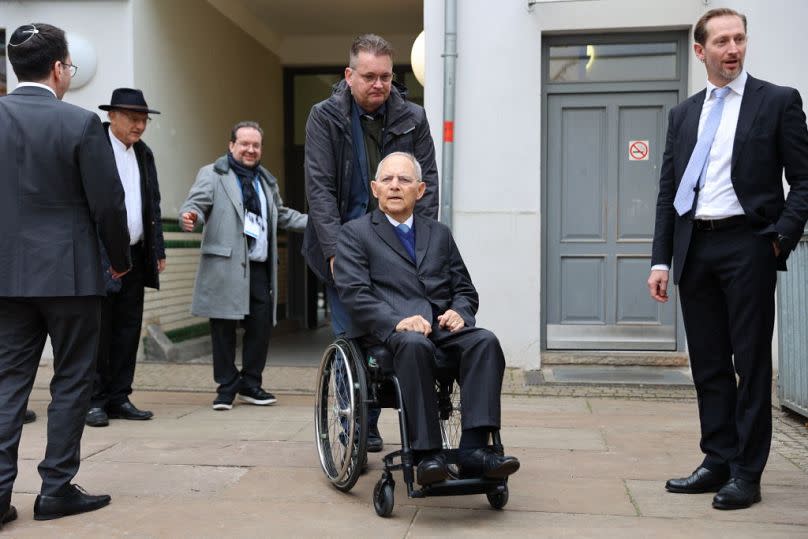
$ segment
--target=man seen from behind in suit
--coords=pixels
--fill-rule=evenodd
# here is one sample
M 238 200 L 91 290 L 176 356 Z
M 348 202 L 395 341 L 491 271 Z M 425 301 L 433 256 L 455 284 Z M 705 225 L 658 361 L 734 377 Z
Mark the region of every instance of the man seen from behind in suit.
M 166 262 L 160 208 L 160 193 L 154 156 L 151 150 L 141 139 L 150 119 L 149 114 L 160 114 L 148 106 L 140 89 L 119 88 L 113 91 L 110 104 L 98 106 L 102 110 L 108 111 L 109 123 L 104 123 L 125 194 L 130 241 L 129 245 L 132 264 L 132 270 L 121 279 L 107 278 L 107 298 L 103 301 L 99 354 L 91 404 L 85 420 L 88 426 L 98 427 L 108 425 L 109 419 L 148 420 L 153 416 L 151 411 L 138 409 L 130 400 L 140 337 L 144 305 L 144 287 L 159 289 L 159 274 L 164 270 Z
M 0 360 L 0 527 L 17 518 L 16 510 L 9 504 L 17 471 L 18 446 L 26 407 L 47 335 L 51 337 L 54 353 L 45 455 L 38 469 L 43 482 L 33 510 L 35 520 L 46 520 L 97 509 L 111 502 L 108 495 L 93 496 L 71 482 L 80 465 L 80 444 L 90 400 L 99 339 L 101 304 L 105 289 L 98 238 L 109 255 L 111 275 L 120 279 L 130 266 L 124 195 L 108 140 L 97 115 L 61 101 L 75 72 L 63 30 L 50 25 L 37 23 L 16 28 L 8 40 L 8 57 L 20 83 L 12 93 L 0 98 L 0 231 Z
M 428 186 L 422 181 L 420 164 L 412 154 L 394 152 L 381 160 L 371 187 L 379 208 L 342 226 L 337 246 L 334 270 L 336 287 L 353 323 L 348 337 L 362 338 L 385 344 L 393 354 L 394 370 L 399 380 L 417 469 L 416 478 L 421 485 L 436 483 L 449 477 L 446 457 L 443 453 L 435 388 L 434 359 L 436 348 L 457 359 L 463 409 L 459 461 L 462 476 L 503 478 L 519 470 L 517 458 L 497 454 L 488 445 L 490 434 L 500 428 L 500 397 L 505 361 L 498 339 L 490 331 L 474 326 L 479 297 L 448 228 L 434 220 L 412 213 Z
M 725 8 L 707 11 L 694 26 L 694 54 L 706 65 L 707 87 L 670 111 L 658 196 L 651 271 L 647 284 L 653 300 L 667 302 L 671 260 L 674 281 L 678 285 L 692 371 L 698 399 L 703 461 L 689 477 L 668 480 L 666 490 L 678 493 L 717 492 L 711 505 L 718 509 L 743 509 L 761 500 L 760 481 L 771 447 L 772 340 L 775 311 L 774 297 L 777 270 L 786 270 L 786 259 L 801 236 L 808 216 L 808 130 L 798 90 L 756 79 L 743 70 L 747 42 L 746 16 Z M 786 199 L 782 184 L 783 170 L 791 189 Z

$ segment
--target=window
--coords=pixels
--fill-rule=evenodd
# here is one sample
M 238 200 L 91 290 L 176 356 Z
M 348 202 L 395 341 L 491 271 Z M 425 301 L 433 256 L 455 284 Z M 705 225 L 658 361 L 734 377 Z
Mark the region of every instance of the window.
M 582 44 L 551 46 L 549 54 L 549 69 L 548 80 L 555 83 L 667 80 L 678 79 L 677 64 L 677 42 L 661 42 L 656 43 L 614 44 Z

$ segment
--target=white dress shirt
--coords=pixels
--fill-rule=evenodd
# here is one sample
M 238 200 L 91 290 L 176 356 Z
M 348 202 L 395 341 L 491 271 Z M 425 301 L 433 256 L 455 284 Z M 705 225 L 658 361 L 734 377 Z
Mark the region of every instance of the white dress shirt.
M 407 225 L 411 230 L 412 228 L 414 219 L 412 213 L 405 221 L 400 223 L 400 222 L 393 218 L 389 215 L 385 214 L 386 217 L 393 227 L 398 227 L 399 224 L 403 224 Z
M 134 245 L 143 239 L 143 225 L 140 172 L 133 146 L 128 147 L 114 135 L 111 129 L 108 129 L 108 135 L 111 142 L 118 171 L 125 194 L 125 203 L 127 214 L 127 221 L 130 238 L 130 245 Z
M 731 164 L 734 141 L 741 103 L 748 74 L 743 72 L 726 86 L 731 90 L 724 99 L 724 106 L 718 128 L 710 150 L 704 184 L 699 190 L 695 212 L 695 219 L 721 219 L 737 215 L 743 215 L 744 211 L 738 199 L 731 181 Z M 718 87 L 708 81 L 706 87 L 706 96 L 702 108 L 699 123 L 698 133 L 701 134 L 706 120 L 717 100 L 713 94 L 713 89 Z M 651 270 L 670 270 L 668 264 L 653 265 Z
M 737 215 L 743 215 L 744 211 L 734 190 L 731 179 L 731 164 L 734 141 L 744 89 L 748 76 L 744 70 L 743 72 L 726 86 L 731 89 L 725 98 L 721 119 L 709 154 L 704 186 L 699 190 L 695 214 L 695 219 L 721 219 Z M 701 133 L 706 119 L 717 100 L 711 93 L 717 86 L 707 82 L 707 97 L 703 105 L 699 123 L 699 133 Z
M 258 236 L 253 243 L 252 247 L 249 251 L 248 256 L 249 260 L 253 262 L 265 262 L 268 257 L 268 242 L 269 238 L 268 213 L 267 200 L 264 192 L 258 179 L 254 177 L 253 182 L 253 186 L 259 197 L 262 221 L 262 226 Z

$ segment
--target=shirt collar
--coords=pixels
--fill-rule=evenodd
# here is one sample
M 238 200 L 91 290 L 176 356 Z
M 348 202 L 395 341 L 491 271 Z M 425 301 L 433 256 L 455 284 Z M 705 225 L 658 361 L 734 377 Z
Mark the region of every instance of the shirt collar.
M 127 149 L 126 145 L 115 136 L 111 128 L 112 127 L 108 127 L 108 132 L 109 138 L 114 148 L 117 148 L 119 151 L 124 152 L 131 150 L 133 151 L 133 146 L 128 147 Z
M 399 224 L 406 224 L 410 228 L 412 228 L 414 218 L 412 214 L 403 222 L 398 221 L 389 215 L 385 214 L 386 217 L 390 223 L 394 227 L 398 227 Z
M 35 87 L 47 89 L 49 91 L 57 98 L 55 91 L 51 87 L 41 83 L 33 82 L 21 82 L 17 84 L 17 88 L 26 87 Z
M 745 86 L 748 76 L 744 69 L 736 78 L 725 86 L 728 87 L 735 93 L 743 97 Z M 707 80 L 706 90 L 707 92 L 707 99 L 713 98 L 713 90 L 719 87 Z

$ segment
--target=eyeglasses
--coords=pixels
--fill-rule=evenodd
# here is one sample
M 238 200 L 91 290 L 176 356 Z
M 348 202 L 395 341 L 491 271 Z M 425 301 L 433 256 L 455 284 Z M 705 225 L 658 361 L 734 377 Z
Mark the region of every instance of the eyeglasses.
M 358 74 L 363 81 L 368 84 L 374 84 L 378 80 L 385 84 L 389 84 L 394 78 L 394 73 L 384 73 L 380 75 L 372 74 Z
M 78 68 L 78 66 L 72 64 L 66 63 L 63 62 L 61 66 L 66 67 L 69 69 L 69 73 L 71 78 L 75 76 L 77 72 Z
M 379 179 L 377 181 L 382 184 L 386 186 L 391 184 L 395 178 L 398 180 L 398 184 L 406 187 L 412 185 L 419 180 L 406 176 L 399 176 L 395 175 L 393 176 L 386 176 Z

